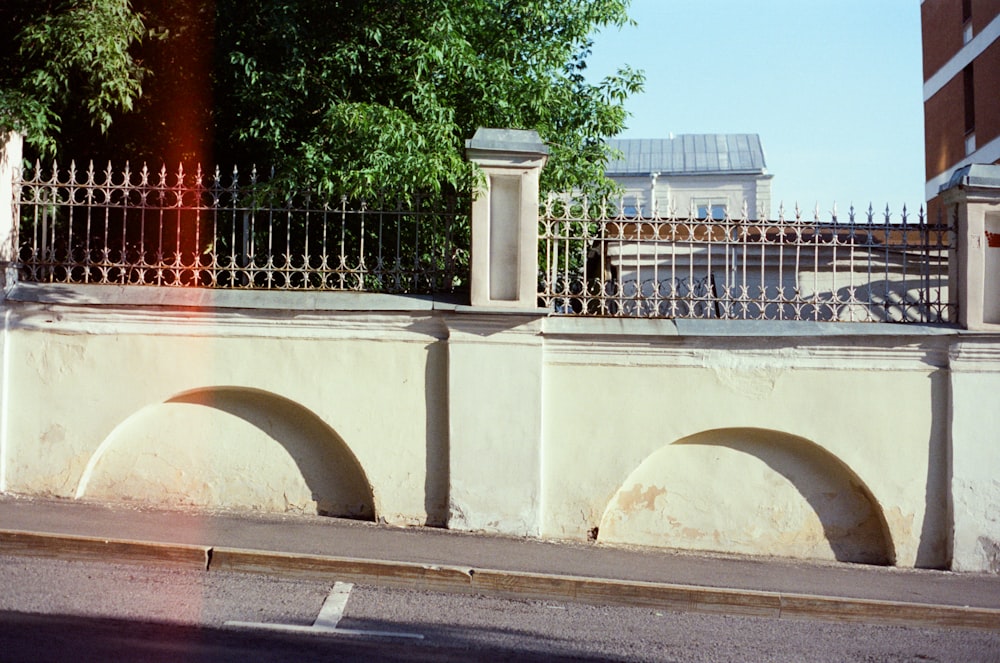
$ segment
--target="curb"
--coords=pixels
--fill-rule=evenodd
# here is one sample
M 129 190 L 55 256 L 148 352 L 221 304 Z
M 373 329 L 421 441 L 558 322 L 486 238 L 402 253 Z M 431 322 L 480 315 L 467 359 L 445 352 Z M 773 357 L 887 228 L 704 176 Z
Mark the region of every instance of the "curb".
M 0 532 L 0 553 L 19 556 L 138 563 L 167 563 L 205 571 L 223 571 L 279 575 L 287 577 L 324 578 L 332 576 L 357 583 L 392 588 L 466 594 L 479 594 L 512 599 L 559 600 L 601 605 L 656 608 L 676 611 L 800 620 L 816 620 L 919 627 L 1000 630 L 1000 609 L 746 590 L 550 574 L 337 557 L 182 544 L 173 544 L 8 530 Z
M 0 530 L 0 554 L 52 558 L 70 558 L 85 561 L 107 561 L 145 563 L 167 563 L 207 570 L 210 548 L 204 546 L 161 543 L 74 535 L 42 533 L 14 530 Z

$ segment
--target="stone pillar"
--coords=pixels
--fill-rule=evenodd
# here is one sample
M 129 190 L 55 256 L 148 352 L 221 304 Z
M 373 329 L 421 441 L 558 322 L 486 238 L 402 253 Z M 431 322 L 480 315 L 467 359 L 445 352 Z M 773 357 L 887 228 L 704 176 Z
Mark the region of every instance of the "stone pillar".
M 0 317 L 3 321 L 0 325 L 0 493 L 8 491 L 8 429 L 10 420 L 8 402 L 10 391 L 8 375 L 9 371 L 6 346 L 9 342 L 7 314 L 4 310 L 8 292 L 15 282 L 17 273 L 13 265 L 17 255 L 17 233 L 19 216 L 18 203 L 14 186 L 16 170 L 21 167 L 22 155 L 22 136 L 14 131 L 0 135 Z
M 504 313 L 469 313 L 457 312 L 448 317 L 449 504 L 448 527 L 455 530 L 492 532 L 520 536 L 539 536 L 541 531 L 542 415 L 542 383 L 543 355 L 541 329 L 542 317 Z
M 972 330 L 1000 330 L 1000 166 L 975 165 L 964 167 L 956 171 L 949 183 L 941 188 L 942 200 L 956 228 L 956 246 L 949 257 L 949 288 L 951 301 L 958 305 L 958 322 L 962 327 Z
M 997 479 L 997 469 L 1000 465 L 1000 166 L 976 165 L 959 168 L 941 192 L 945 208 L 956 229 L 956 247 L 949 257 L 949 288 L 951 301 L 959 306 L 958 324 L 978 334 L 961 335 L 951 348 L 949 360 L 950 386 L 949 429 L 951 453 L 952 570 L 959 571 L 1000 573 L 1000 483 Z
M 537 262 L 538 236 L 539 174 L 547 158 L 548 150 L 535 131 L 480 128 L 466 144 L 466 157 L 479 167 L 486 178 L 472 205 L 471 252 L 471 305 L 475 307 L 493 307 L 527 309 L 536 309 L 538 272 Z
M 14 188 L 15 171 L 21 167 L 22 155 L 22 136 L 14 131 L 0 137 L 3 142 L 0 146 L 0 300 L 2 300 L 7 289 L 13 284 L 16 274 L 12 266 L 17 256 L 18 203 Z
M 953 345 L 950 354 L 950 406 L 949 419 L 951 454 L 952 560 L 951 569 L 955 571 L 1000 573 L 1000 483 L 997 472 L 1000 467 L 1000 336 L 989 334 L 967 337 Z
M 523 536 L 538 536 L 541 530 L 542 354 L 541 321 L 548 311 L 537 308 L 539 175 L 548 151 L 535 131 L 479 129 L 467 145 L 467 157 L 480 168 L 485 177 L 472 207 L 471 307 L 459 307 L 448 318 L 449 502 L 448 527 L 455 530 L 484 531 Z

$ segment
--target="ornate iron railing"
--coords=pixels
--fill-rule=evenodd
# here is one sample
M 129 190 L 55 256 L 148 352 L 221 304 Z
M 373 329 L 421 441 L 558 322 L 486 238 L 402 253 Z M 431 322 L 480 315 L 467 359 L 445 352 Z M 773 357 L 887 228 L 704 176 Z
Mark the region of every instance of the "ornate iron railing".
M 956 320 L 956 312 L 948 297 L 948 254 L 954 243 L 952 230 L 943 222 L 927 220 L 922 209 L 916 215 L 879 213 L 870 208 L 860 215 L 852 208 L 845 219 L 832 212 L 829 220 L 822 220 L 818 211 L 807 218 L 798 209 L 789 217 L 782 210 L 775 220 L 750 219 L 745 207 L 739 215 L 726 214 L 722 219 L 667 215 L 644 216 L 641 210 L 628 210 L 621 204 L 600 203 L 564 196 L 550 198 L 544 203 L 540 226 L 540 300 L 558 314 L 571 315 L 772 320 L 865 321 L 944 323 Z
M 388 205 L 384 201 L 351 203 L 345 198 L 331 198 L 308 193 L 279 194 L 254 172 L 243 176 L 235 169 L 229 174 L 161 170 L 95 170 L 92 164 L 86 171 L 44 169 L 38 164 L 20 176 L 19 279 L 32 282 L 263 289 L 306 289 L 361 291 L 387 293 L 441 293 L 461 288 L 468 280 L 468 202 L 435 198 Z
M 279 195 L 255 174 L 186 172 L 112 170 L 43 169 L 37 164 L 17 181 L 20 210 L 18 269 L 21 280 L 39 282 L 261 289 L 305 289 L 405 293 L 450 293 L 469 282 L 469 202 L 438 198 L 394 205 L 357 203 L 306 193 Z M 948 296 L 948 258 L 954 244 L 952 228 L 923 214 L 851 212 L 845 217 L 779 213 L 777 220 L 759 220 L 727 213 L 720 219 L 676 215 L 645 215 L 639 210 L 563 196 L 545 200 L 540 227 L 540 301 L 557 314 L 643 317 L 949 323 L 957 318 Z

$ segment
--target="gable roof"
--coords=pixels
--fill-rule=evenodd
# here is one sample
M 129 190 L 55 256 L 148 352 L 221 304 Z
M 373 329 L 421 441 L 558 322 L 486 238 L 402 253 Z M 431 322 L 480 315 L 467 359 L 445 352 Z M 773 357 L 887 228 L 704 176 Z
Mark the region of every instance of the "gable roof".
M 606 170 L 607 176 L 648 175 L 655 172 L 664 175 L 725 174 L 766 174 L 766 164 L 759 134 L 682 134 L 675 137 L 660 139 L 613 139 L 608 141 L 609 147 L 623 152 L 623 158 L 609 161 Z

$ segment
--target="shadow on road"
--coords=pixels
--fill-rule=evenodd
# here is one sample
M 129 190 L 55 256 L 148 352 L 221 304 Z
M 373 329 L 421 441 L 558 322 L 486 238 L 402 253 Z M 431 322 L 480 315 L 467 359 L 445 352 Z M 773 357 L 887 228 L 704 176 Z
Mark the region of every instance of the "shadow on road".
M 439 626 L 406 624 L 407 630 L 423 632 L 425 639 L 419 642 L 336 635 L 318 635 L 231 629 L 65 615 L 50 615 L 0 611 L 0 657 L 6 662 L 74 661 L 79 662 L 114 661 L 243 663 L 247 661 L 359 661 L 388 660 L 404 662 L 453 662 L 474 660 L 542 662 L 604 660 L 551 650 L 550 643 L 536 643 L 531 649 L 484 644 L 491 634 L 467 629 L 443 629 Z

